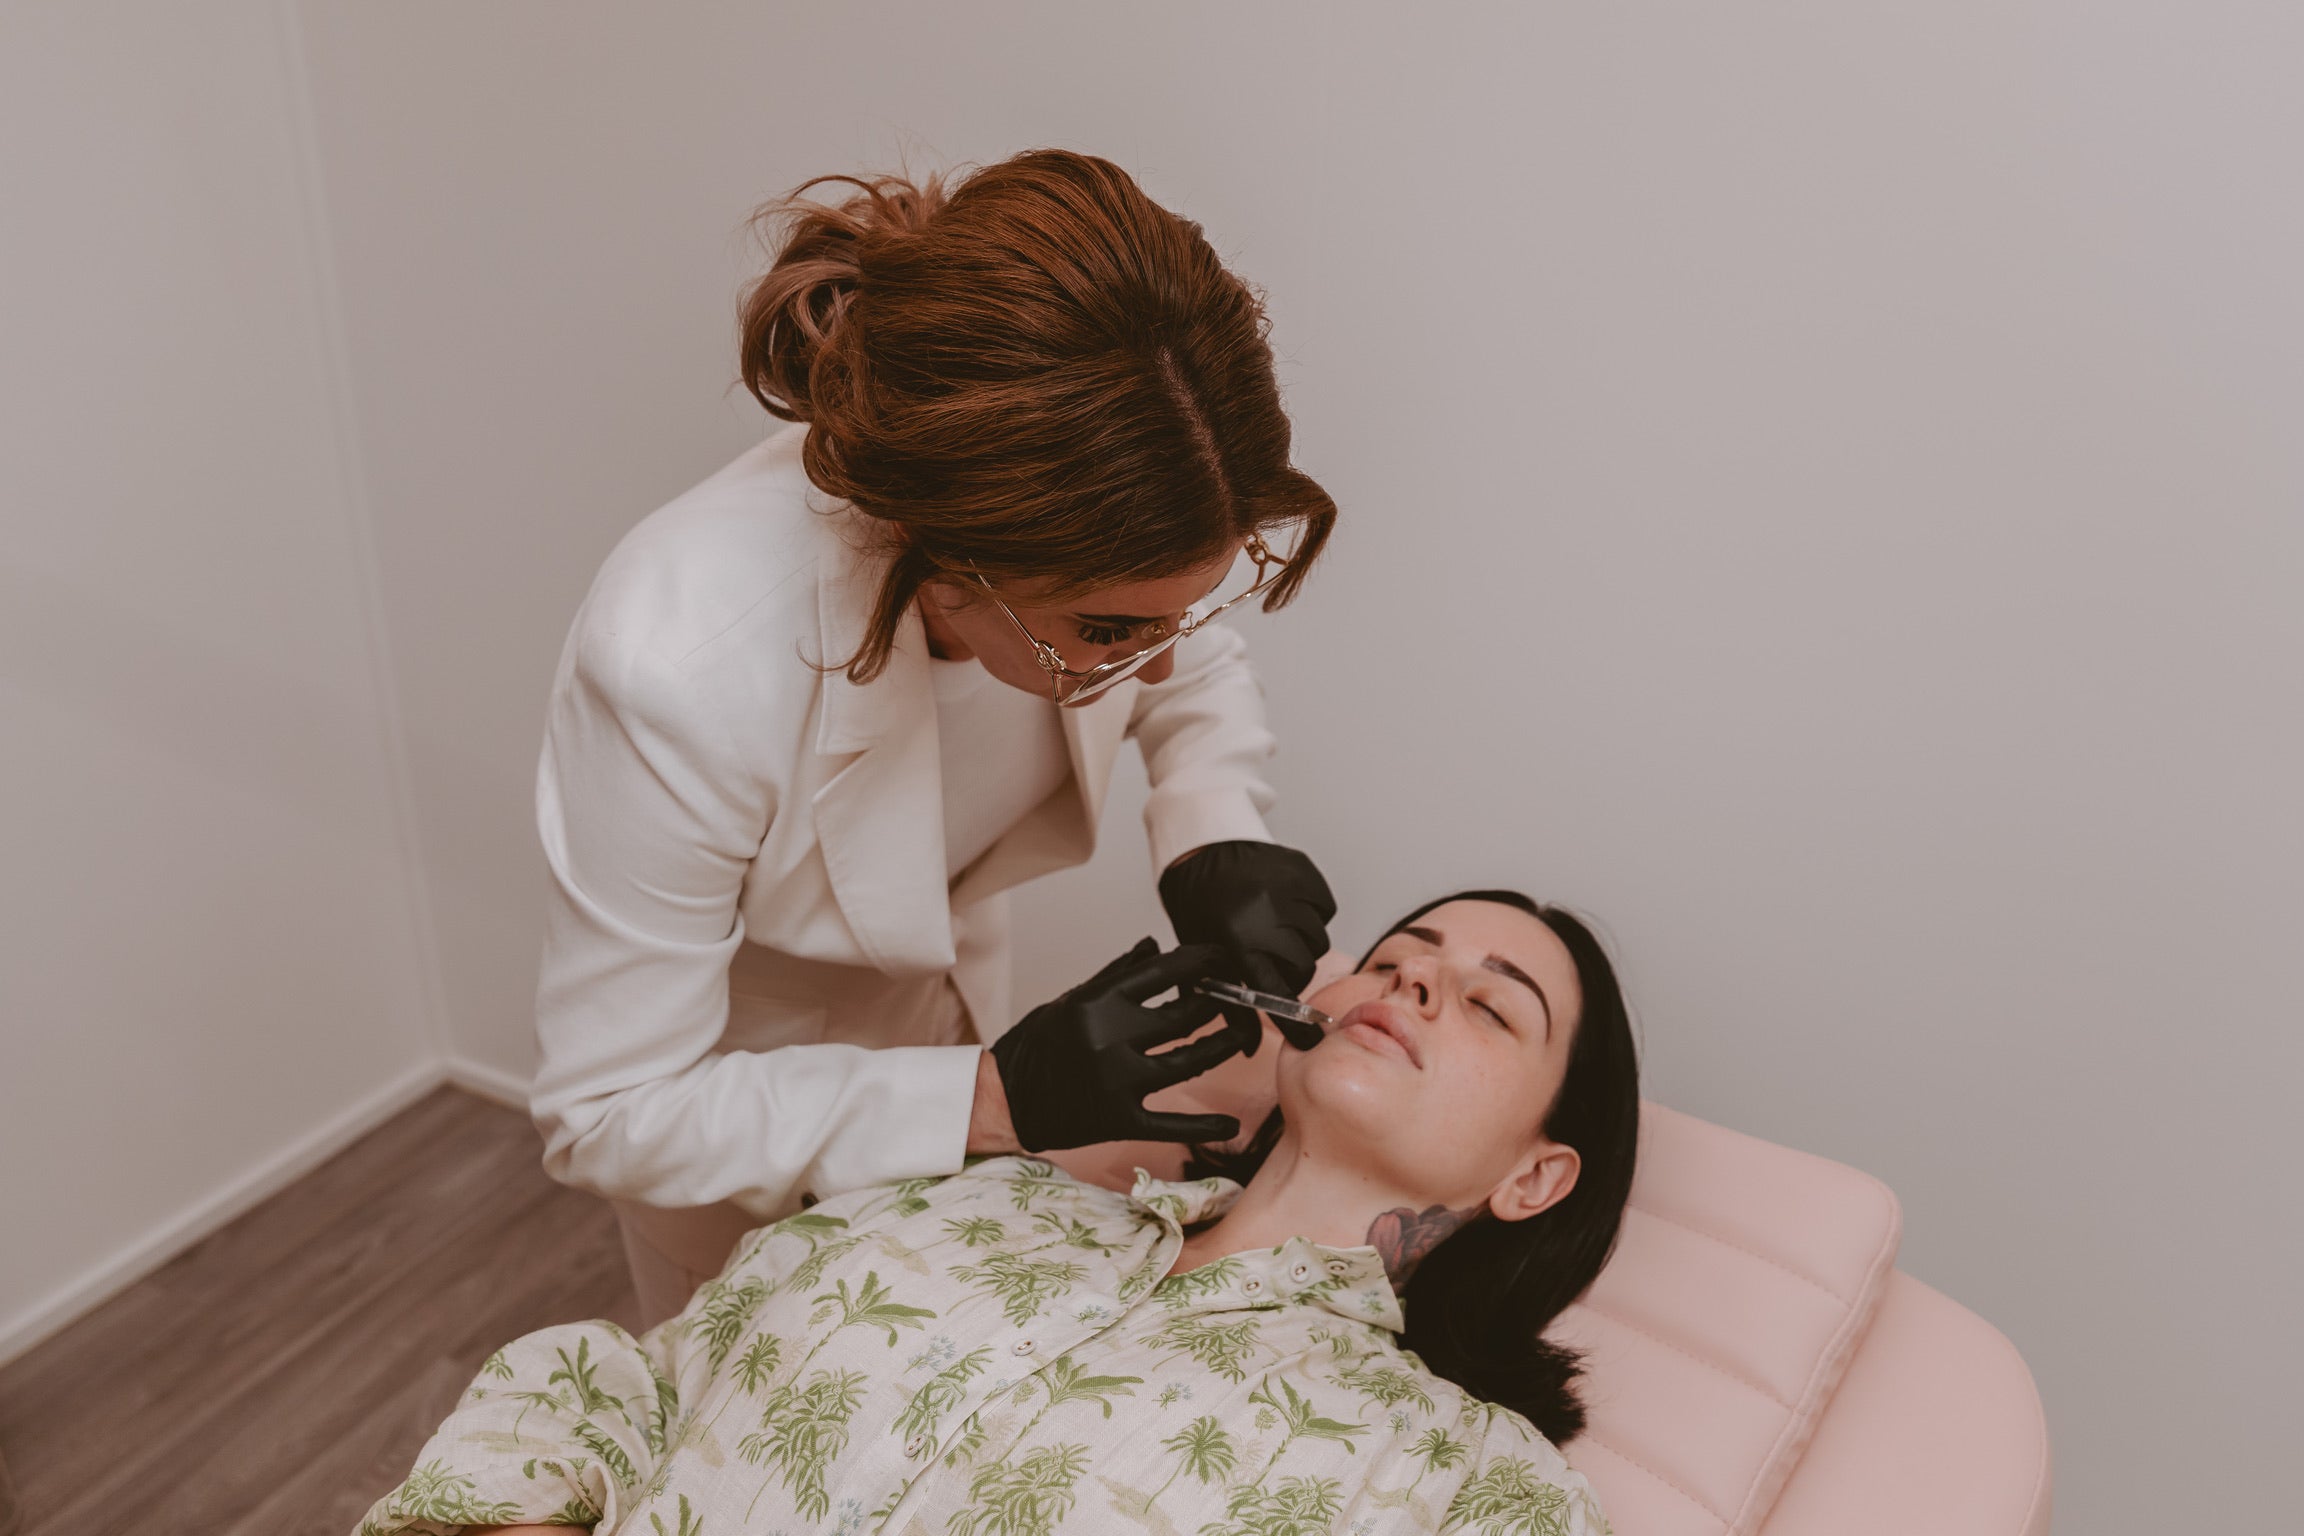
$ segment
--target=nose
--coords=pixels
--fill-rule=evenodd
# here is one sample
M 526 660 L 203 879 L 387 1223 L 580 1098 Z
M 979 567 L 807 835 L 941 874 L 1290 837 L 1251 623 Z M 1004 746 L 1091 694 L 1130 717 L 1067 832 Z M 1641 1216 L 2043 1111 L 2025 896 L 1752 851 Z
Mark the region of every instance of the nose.
M 1171 648 L 1144 665 L 1135 676 L 1147 684 L 1158 684 L 1172 676 L 1176 662 L 1175 647 Z
M 1437 1011 L 1440 994 L 1437 957 L 1428 955 L 1415 955 L 1401 962 L 1394 972 L 1395 991 L 1405 997 L 1419 1013 L 1429 1017 Z

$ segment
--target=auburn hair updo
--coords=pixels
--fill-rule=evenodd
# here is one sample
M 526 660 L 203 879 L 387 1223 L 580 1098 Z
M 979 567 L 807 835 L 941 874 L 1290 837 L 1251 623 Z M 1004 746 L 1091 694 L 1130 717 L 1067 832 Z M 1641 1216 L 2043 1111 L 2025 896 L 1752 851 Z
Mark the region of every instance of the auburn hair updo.
M 859 683 L 879 675 L 920 585 L 943 571 L 1038 584 L 1043 600 L 1062 601 L 1094 587 L 1174 575 L 1219 557 L 1253 532 L 1296 526 L 1298 558 L 1263 600 L 1268 610 L 1290 602 L 1331 531 L 1337 510 L 1327 492 L 1289 462 L 1290 441 L 1260 296 L 1224 266 L 1195 223 L 1163 209 L 1111 161 L 1063 150 L 1033 150 L 955 178 L 819 176 L 755 216 L 776 257 L 741 302 L 742 381 L 773 416 L 808 424 L 803 463 L 813 485 L 869 517 L 888 560 L 862 647 L 841 665 Z M 834 182 L 856 190 L 835 206 L 805 196 Z

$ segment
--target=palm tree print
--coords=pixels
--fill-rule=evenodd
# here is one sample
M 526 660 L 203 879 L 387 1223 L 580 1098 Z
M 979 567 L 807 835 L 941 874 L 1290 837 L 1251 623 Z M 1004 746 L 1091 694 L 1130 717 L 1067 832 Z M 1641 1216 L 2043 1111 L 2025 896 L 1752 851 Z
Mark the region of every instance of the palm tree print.
M 679 1410 L 679 1398 L 677 1384 L 657 1371 L 652 1361 L 643 1356 L 654 1382 L 655 1391 L 652 1406 L 646 1411 L 641 1429 L 649 1451 L 658 1456 L 664 1451 Z
M 942 1176 L 903 1180 L 889 1187 L 887 1193 L 893 1197 L 888 1208 L 892 1215 L 899 1218 L 911 1217 L 927 1210 L 931 1204 L 923 1193 L 942 1182 Z
M 943 1416 L 965 1399 L 969 1382 L 984 1369 L 992 1353 L 988 1345 L 975 1350 L 938 1373 L 915 1392 L 895 1421 L 892 1433 L 905 1438 L 908 1444 L 916 1438 L 925 1439 L 932 1448 L 938 1425 Z
M 1048 1411 L 1066 1402 L 1084 1400 L 1097 1402 L 1105 1419 L 1112 1417 L 1111 1396 L 1133 1396 L 1132 1387 L 1142 1381 L 1141 1377 L 1086 1374 L 1068 1352 L 1051 1363 L 1039 1382 L 1047 1398 L 1025 1431 L 1023 1439 Z M 1021 1387 L 1014 1397 L 1019 1403 L 1024 1399 L 1025 1393 Z
M 998 1298 L 1005 1317 L 1013 1326 L 1023 1326 L 1037 1316 L 1048 1301 L 1069 1292 L 1087 1273 L 1081 1264 L 1068 1260 L 1039 1259 L 995 1250 L 974 1264 L 954 1267 L 949 1273 L 969 1283 L 977 1293 Z
M 768 1287 L 758 1276 L 748 1276 L 738 1284 L 720 1278 L 707 1283 L 692 1303 L 694 1310 L 685 1325 L 690 1336 L 704 1340 L 710 1365 L 716 1370 L 768 1296 Z
M 896 1347 L 899 1327 L 918 1329 L 937 1314 L 932 1310 L 889 1301 L 892 1291 L 880 1282 L 876 1272 L 869 1272 L 853 1295 L 845 1278 L 837 1281 L 834 1291 L 814 1298 L 816 1306 L 810 1317 L 811 1324 L 821 1324 L 837 1313 L 841 1319 L 832 1332 L 858 1324 L 885 1329 L 890 1349 Z
M 1416 1373 L 1402 1367 L 1389 1365 L 1371 1366 L 1356 1365 L 1338 1373 L 1338 1381 L 1360 1393 L 1366 1402 L 1388 1409 L 1404 1402 L 1411 1403 L 1428 1413 L 1434 1411 L 1436 1405 Z
M 602 1511 L 585 1496 L 578 1494 L 570 1497 L 567 1502 L 539 1523 L 550 1526 L 588 1527 L 596 1525 L 602 1519 Z
M 845 1234 L 817 1243 L 806 1257 L 793 1266 L 782 1282 L 785 1289 L 803 1291 L 819 1284 L 827 1267 L 864 1242 L 863 1235 Z
M 946 1528 L 950 1536 L 1049 1536 L 1069 1515 L 1077 1498 L 1073 1488 L 1089 1463 L 1089 1446 L 1066 1444 L 1035 1449 L 1012 1465 L 1004 1460 L 981 1469 L 970 1483 L 970 1504 L 953 1515 Z
M 1031 1159 L 1020 1159 L 1006 1182 L 1014 1208 L 1019 1211 L 1030 1210 L 1036 1200 L 1056 1198 L 1064 1194 L 1071 1185 L 1068 1176 L 1060 1174 L 1051 1164 Z
M 1470 1449 L 1465 1443 L 1454 1440 L 1443 1429 L 1433 1428 L 1427 1430 L 1408 1447 L 1408 1453 L 1422 1462 L 1423 1466 L 1411 1484 L 1411 1488 L 1431 1471 L 1448 1469 L 1465 1463 Z
M 1538 1476 L 1529 1462 L 1505 1456 L 1490 1463 L 1460 1487 L 1443 1517 L 1442 1531 L 1470 1531 L 1482 1536 L 1568 1536 L 1566 1491 Z
M 523 1405 L 514 1421 L 512 1432 L 515 1441 L 519 1438 L 520 1426 L 530 1409 L 543 1405 L 557 1411 L 568 1411 L 569 1404 L 558 1391 L 523 1390 L 505 1394 Z
M 1064 1244 L 1108 1256 L 1116 1251 L 1118 1245 L 1105 1243 L 1095 1230 L 1077 1217 L 1042 1211 L 1033 1214 L 1033 1225 L 1047 1230 Z
M 892 1185 L 841 1196 L 758 1235 L 669 1327 L 641 1341 L 608 1324 L 548 1329 L 485 1360 L 416 1474 L 369 1513 L 372 1536 L 544 1519 L 579 1526 L 620 1522 L 639 1536 L 737 1536 L 747 1531 L 834 1536 L 1049 1536 L 1082 1528 L 1164 1536 L 1598 1536 L 1606 1527 L 1541 1438 L 1515 1415 L 1470 1400 L 1402 1350 L 1390 1309 L 1371 1322 L 1360 1303 L 1384 1288 L 1366 1260 L 1298 1244 L 1236 1254 L 1169 1279 L 1177 1224 L 1144 1209 L 1146 1197 L 1170 1196 L 1194 1220 L 1213 1202 L 1149 1183 L 1132 1206 L 1039 1165 L 999 1158 L 934 1185 Z M 1333 1295 L 1288 1305 L 1333 1265 L 1353 1278 Z
M 578 1419 L 571 1427 L 571 1434 L 605 1464 L 621 1486 L 630 1487 L 639 1481 L 639 1473 L 625 1450 L 589 1419 Z
M 1242 1275 L 1245 1267 L 1237 1255 L 1220 1258 L 1189 1271 L 1168 1275 L 1155 1290 L 1156 1298 L 1170 1307 L 1179 1307 L 1220 1293 Z
M 624 1406 L 622 1400 L 600 1389 L 593 1380 L 595 1366 L 590 1357 L 590 1339 L 581 1336 L 577 1342 L 577 1353 L 572 1359 L 564 1348 L 555 1350 L 562 1366 L 547 1377 L 548 1385 L 567 1383 L 574 1393 L 576 1409 L 585 1415 L 611 1408 L 621 1412 Z
M 946 1232 L 967 1247 L 973 1248 L 990 1246 L 1004 1240 L 1007 1234 L 1001 1222 L 991 1217 L 973 1216 L 964 1218 L 948 1218 L 942 1223 Z
M 494 1525 L 508 1523 L 517 1516 L 517 1506 L 508 1502 L 491 1503 L 476 1499 L 477 1485 L 473 1478 L 455 1473 L 439 1460 L 431 1460 L 414 1469 L 393 1496 L 391 1512 L 402 1517 L 434 1520 L 446 1524 Z
M 781 1360 L 783 1341 L 775 1335 L 763 1333 L 756 1336 L 737 1361 L 733 1369 L 734 1378 L 747 1395 L 756 1395 L 773 1376 Z
M 758 1229 L 745 1239 L 739 1248 L 735 1263 L 728 1267 L 732 1270 L 754 1267 L 766 1249 L 779 1236 L 795 1236 L 811 1246 L 825 1234 L 843 1229 L 848 1225 L 846 1219 L 804 1210 L 769 1226 Z
M 804 1387 L 781 1387 L 763 1412 L 761 1429 L 740 1441 L 738 1452 L 747 1462 L 765 1462 L 795 1495 L 795 1506 L 804 1517 L 820 1520 L 830 1507 L 825 1483 L 829 1468 L 847 1448 L 850 1420 L 862 1401 L 868 1377 L 861 1372 L 843 1370 L 814 1372 Z
M 1157 1349 L 1188 1355 L 1205 1368 L 1235 1383 L 1245 1380 L 1247 1362 L 1260 1344 L 1260 1321 L 1254 1316 L 1237 1317 L 1227 1322 L 1201 1313 L 1172 1318 L 1146 1340 Z
M 1148 1508 L 1182 1474 L 1188 1472 L 1200 1484 L 1211 1485 L 1229 1477 L 1237 1465 L 1237 1450 L 1230 1435 L 1213 1415 L 1201 1415 L 1176 1434 L 1162 1441 L 1162 1447 L 1180 1456 L 1178 1466 L 1144 1501 Z
M 1323 1439 L 1343 1445 L 1348 1453 L 1356 1451 L 1351 1436 L 1367 1431 L 1365 1424 L 1345 1423 L 1315 1414 L 1311 1403 L 1284 1378 L 1277 1380 L 1267 1375 L 1250 1395 L 1249 1401 L 1261 1404 L 1273 1411 L 1286 1426 L 1286 1432 L 1257 1481 L 1259 1485 L 1294 1442 L 1302 1438 Z
M 963 1462 L 972 1461 L 984 1445 L 988 1432 L 980 1413 L 971 1414 L 961 1427 L 961 1432 L 944 1457 L 943 1466 L 954 1469 Z
M 1226 1520 L 1201 1527 L 1203 1536 L 1327 1536 L 1342 1510 L 1341 1484 L 1335 1479 L 1319 1477 L 1290 1477 L 1268 1492 L 1258 1484 L 1246 1484 L 1234 1489 L 1228 1501 Z

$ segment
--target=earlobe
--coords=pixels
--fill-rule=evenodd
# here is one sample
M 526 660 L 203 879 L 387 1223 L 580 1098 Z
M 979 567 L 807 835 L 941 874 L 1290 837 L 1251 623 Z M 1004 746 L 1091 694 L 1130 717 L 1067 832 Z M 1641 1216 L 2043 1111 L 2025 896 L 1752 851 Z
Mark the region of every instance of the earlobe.
M 1580 1171 L 1580 1156 L 1574 1148 L 1547 1142 L 1497 1188 L 1488 1201 L 1491 1214 L 1503 1221 L 1525 1220 L 1555 1205 L 1572 1191 Z

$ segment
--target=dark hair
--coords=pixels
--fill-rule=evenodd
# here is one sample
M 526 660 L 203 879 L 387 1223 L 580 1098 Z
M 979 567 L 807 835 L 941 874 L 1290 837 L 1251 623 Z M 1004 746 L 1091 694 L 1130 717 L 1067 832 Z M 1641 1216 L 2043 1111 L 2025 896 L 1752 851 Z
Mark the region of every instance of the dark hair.
M 1299 525 L 1298 558 L 1263 601 L 1268 610 L 1292 600 L 1337 514 L 1328 493 L 1289 462 L 1290 441 L 1260 296 L 1224 266 L 1196 224 L 1158 206 L 1113 162 L 1068 151 L 1034 150 L 973 172 L 949 187 L 939 178 L 820 176 L 755 216 L 777 250 L 771 268 L 747 292 L 741 308 L 741 373 L 746 386 L 774 416 L 809 424 L 803 459 L 811 483 L 873 519 L 889 559 L 860 650 L 842 664 L 859 683 L 879 674 L 920 585 L 943 571 L 1043 583 L 1050 601 L 1118 582 L 1176 575 L 1216 557 L 1251 533 Z M 834 208 L 801 197 L 821 183 L 847 183 L 858 192 Z
M 1582 1004 L 1562 1084 L 1542 1123 L 1544 1135 L 1579 1152 L 1580 1172 L 1571 1193 L 1537 1216 L 1514 1222 L 1475 1218 L 1443 1241 L 1417 1265 L 1402 1302 L 1407 1326 L 1402 1342 L 1434 1372 L 1479 1397 L 1518 1412 L 1557 1445 L 1582 1431 L 1586 1413 L 1573 1385 L 1582 1368 L 1576 1352 L 1542 1338 L 1543 1331 L 1598 1276 L 1616 1241 L 1634 1172 L 1640 1106 L 1637 1055 L 1627 1006 L 1611 960 L 1587 924 L 1573 913 L 1512 891 L 1473 889 L 1427 902 L 1386 929 L 1385 939 L 1439 907 L 1459 901 L 1490 902 L 1523 911 L 1546 925 L 1570 953 L 1578 974 Z M 1201 1147 L 1186 1176 L 1221 1175 L 1247 1183 L 1279 1140 L 1284 1124 L 1276 1108 L 1243 1150 L 1228 1153 Z

